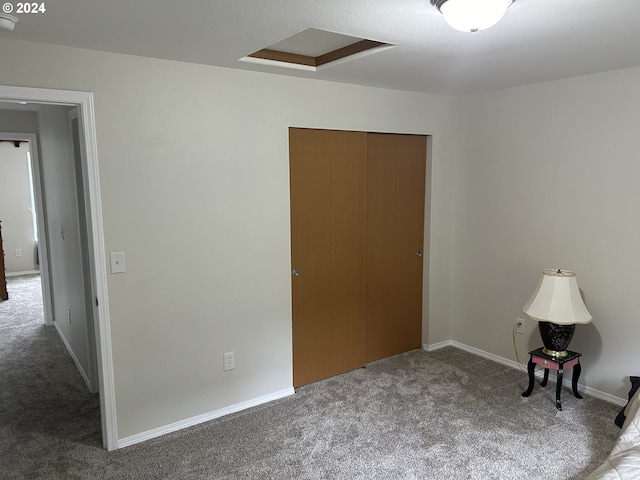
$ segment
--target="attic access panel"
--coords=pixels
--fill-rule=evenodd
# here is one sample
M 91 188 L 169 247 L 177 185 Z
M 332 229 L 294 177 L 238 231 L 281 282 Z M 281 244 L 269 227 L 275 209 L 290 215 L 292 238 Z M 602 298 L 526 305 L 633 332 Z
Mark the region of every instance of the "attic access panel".
M 372 53 L 373 49 L 380 50 L 384 47 L 391 47 L 392 45 L 382 42 L 310 28 L 268 47 L 257 51 L 239 60 L 243 61 L 265 63 L 285 67 L 311 70 L 315 71 L 318 67 L 366 52 Z

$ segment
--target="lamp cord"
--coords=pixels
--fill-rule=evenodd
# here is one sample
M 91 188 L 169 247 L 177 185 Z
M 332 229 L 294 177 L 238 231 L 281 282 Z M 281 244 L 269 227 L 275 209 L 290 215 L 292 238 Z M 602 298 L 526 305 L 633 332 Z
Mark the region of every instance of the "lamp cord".
M 516 322 L 513 327 L 512 332 L 512 337 L 514 350 L 517 362 L 521 370 L 526 372 L 527 370 L 526 366 L 521 362 L 518 351 L 516 339 L 516 329 L 523 324 L 520 322 Z
M 528 372 L 527 368 L 520 360 L 517 346 L 516 337 L 516 329 L 523 324 L 519 321 L 514 324 L 512 331 L 512 337 L 514 350 L 517 362 L 520 369 L 524 372 Z M 536 364 L 535 369 L 536 372 L 543 368 Z

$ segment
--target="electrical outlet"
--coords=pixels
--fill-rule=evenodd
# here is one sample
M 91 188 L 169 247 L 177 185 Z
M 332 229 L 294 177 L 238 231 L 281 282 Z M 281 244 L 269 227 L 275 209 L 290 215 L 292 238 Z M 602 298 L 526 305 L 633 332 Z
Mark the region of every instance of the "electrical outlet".
M 232 370 L 235 368 L 235 361 L 234 352 L 228 352 L 223 354 L 223 371 L 227 371 Z
M 71 324 L 71 318 L 70 309 L 67 309 L 67 316 L 68 324 Z
M 22 255 L 22 250 L 20 249 L 16 249 L 16 251 L 15 256 L 17 257 L 21 257 Z
M 515 333 L 523 335 L 526 333 L 526 322 L 525 320 L 520 318 L 516 318 L 516 325 Z

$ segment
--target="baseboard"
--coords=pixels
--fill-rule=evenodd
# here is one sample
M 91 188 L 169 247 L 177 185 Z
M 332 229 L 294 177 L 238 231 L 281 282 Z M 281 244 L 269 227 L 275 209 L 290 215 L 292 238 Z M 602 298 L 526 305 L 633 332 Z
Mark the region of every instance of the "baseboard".
M 482 350 L 450 339 L 449 341 L 439 342 L 435 344 L 423 344 L 423 350 L 430 352 L 446 347 L 451 346 L 513 368 L 526 371 L 526 366 L 514 361 Z M 627 403 L 627 399 L 615 396 L 595 389 L 579 383 L 580 389 L 589 395 L 617 405 L 623 406 Z M 563 378 L 563 386 L 570 388 L 572 387 L 570 378 Z M 549 378 L 554 382 L 557 376 L 550 370 Z M 535 375 L 540 378 L 544 375 L 541 370 L 537 370 Z
M 58 323 L 54 321 L 53 325 L 54 325 L 65 347 L 72 358 L 78 369 L 89 390 L 92 391 L 91 384 L 81 364 L 78 360 L 73 350 L 67 340 L 65 336 L 60 328 Z
M 28 271 L 8 272 L 4 275 L 7 277 L 10 277 L 26 275 L 40 274 L 41 272 L 38 270 L 30 270 Z
M 117 443 L 117 448 L 122 448 L 170 433 L 196 425 L 227 415 L 282 398 L 295 394 L 293 386 L 273 393 L 242 402 L 217 410 L 186 419 L 161 427 L 156 428 L 142 433 L 119 439 Z
M 423 350 L 430 352 L 435 351 L 449 346 L 453 346 L 451 341 L 444 341 L 442 342 L 438 342 L 434 344 L 423 344 Z

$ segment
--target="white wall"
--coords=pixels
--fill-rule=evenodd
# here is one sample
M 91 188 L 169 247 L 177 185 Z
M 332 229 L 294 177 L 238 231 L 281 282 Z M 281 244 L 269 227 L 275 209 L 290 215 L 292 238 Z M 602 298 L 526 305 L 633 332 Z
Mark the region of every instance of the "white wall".
M 538 283 L 542 269 L 558 267 L 575 271 L 588 308 L 594 318 L 592 324 L 578 326 L 571 349 L 582 352 L 583 375 L 581 380 L 591 387 L 624 398 L 629 388 L 627 376 L 640 374 L 638 350 L 640 301 L 637 276 L 640 239 L 640 162 L 638 132 L 640 125 L 640 68 L 635 68 L 540 84 L 466 98 L 461 103 L 461 140 L 455 174 L 455 202 L 452 328 L 452 339 L 514 360 L 510 329 Z M 541 345 L 536 322 L 530 322 L 527 337 L 519 340 L 521 357 L 526 360 L 528 350 Z
M 288 152 L 288 126 L 433 134 L 431 215 L 430 270 L 426 271 L 431 287 L 425 300 L 425 344 L 449 339 L 452 196 L 456 100 L 445 98 L 105 53 L 3 40 L 0 62 L 15 66 L 0 72 L 0 84 L 86 90 L 94 93 L 106 250 L 126 252 L 127 273 L 108 277 L 113 350 L 118 435 L 121 439 L 168 424 L 292 388 Z M 222 372 L 222 353 L 235 350 L 237 368 L 230 372 Z
M 0 221 L 2 221 L 3 231 L 3 243 L 5 254 L 5 264 L 6 274 L 38 270 L 36 262 L 36 246 L 31 205 L 31 188 L 28 163 L 29 147 L 29 142 L 21 142 L 17 149 L 12 142 L 0 141 Z M 16 250 L 20 250 L 21 256 L 16 255 Z M 2 140 L 2 136 L 0 132 L 0 140 Z
M 29 133 L 36 133 L 38 128 L 37 121 L 37 116 L 36 112 L 28 111 L 6 110 L 0 110 L 0 132 Z
M 38 113 L 40 139 L 40 154 L 48 236 L 51 284 L 53 292 L 53 311 L 56 328 L 62 337 L 86 382 L 92 386 L 96 381 L 93 369 L 93 352 L 88 342 L 95 342 L 87 325 L 80 238 L 74 164 L 68 114 L 69 108 L 60 106 L 44 106 Z

